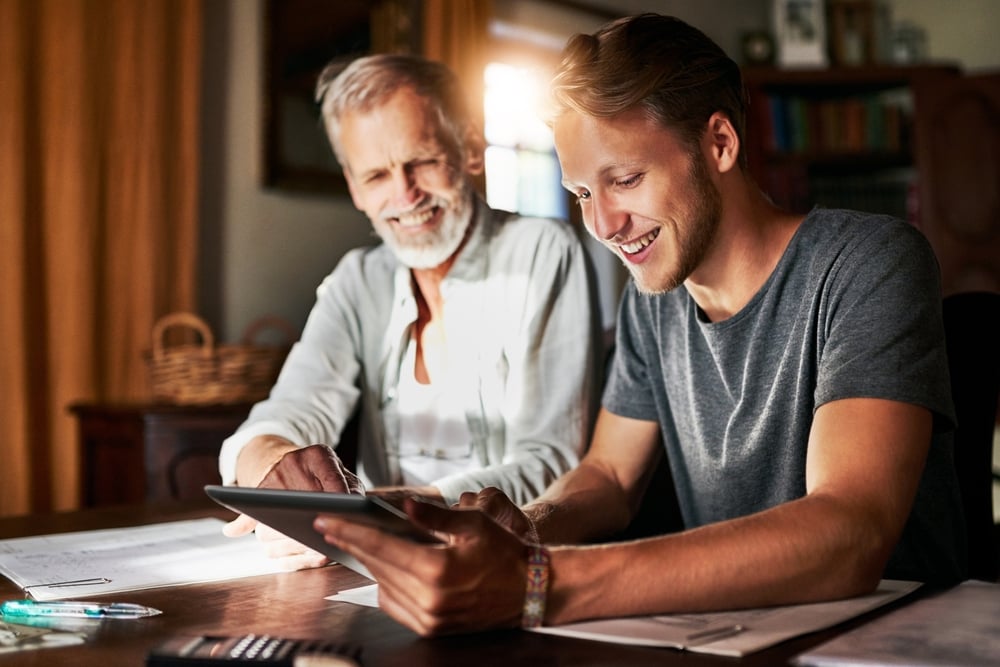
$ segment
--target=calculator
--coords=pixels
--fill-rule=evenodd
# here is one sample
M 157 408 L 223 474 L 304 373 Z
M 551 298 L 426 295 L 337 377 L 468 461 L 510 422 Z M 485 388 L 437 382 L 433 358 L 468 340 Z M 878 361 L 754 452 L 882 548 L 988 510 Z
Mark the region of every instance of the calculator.
M 357 667 L 360 647 L 334 641 L 280 638 L 268 635 L 247 634 L 240 636 L 220 636 L 202 635 L 180 636 L 170 639 L 150 651 L 146 660 L 146 667 L 252 666 L 283 667 L 312 664 L 334 667 Z

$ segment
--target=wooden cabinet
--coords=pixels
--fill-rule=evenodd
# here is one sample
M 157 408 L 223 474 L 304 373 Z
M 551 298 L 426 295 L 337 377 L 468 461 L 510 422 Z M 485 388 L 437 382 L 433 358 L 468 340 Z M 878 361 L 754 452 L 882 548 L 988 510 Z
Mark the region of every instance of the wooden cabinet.
M 114 504 L 204 497 L 203 485 L 219 482 L 218 455 L 222 441 L 244 421 L 252 404 L 189 406 L 150 404 L 94 404 L 81 403 L 70 406 L 70 411 L 77 417 L 81 452 L 81 502 L 84 507 Z
M 915 119 L 916 158 L 919 169 L 918 223 L 934 248 L 941 265 L 943 290 L 945 294 L 972 291 L 1000 291 L 1000 74 L 957 77 L 942 81 L 918 82 L 914 89 L 918 114 Z
M 760 186 L 781 206 L 803 214 L 814 205 L 848 208 L 895 215 L 919 226 L 928 238 L 941 264 L 943 293 L 974 290 L 1000 291 L 1000 76 L 965 76 L 957 68 L 943 64 L 906 67 L 879 66 L 814 70 L 745 69 L 745 77 L 750 101 L 747 138 L 750 169 Z

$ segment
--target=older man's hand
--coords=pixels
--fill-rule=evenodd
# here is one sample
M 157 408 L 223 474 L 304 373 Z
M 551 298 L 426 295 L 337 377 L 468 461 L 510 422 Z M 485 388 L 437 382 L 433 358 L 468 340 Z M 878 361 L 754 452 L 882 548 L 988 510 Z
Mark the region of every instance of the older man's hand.
M 363 485 L 355 474 L 347 469 L 333 450 L 325 445 L 312 445 L 287 452 L 277 461 L 258 484 L 258 488 L 269 488 L 365 494 Z M 319 567 L 329 562 L 324 555 L 306 547 L 246 515 L 241 515 L 222 528 L 225 535 L 235 537 L 254 531 L 266 554 L 278 560 L 284 570 L 294 570 Z

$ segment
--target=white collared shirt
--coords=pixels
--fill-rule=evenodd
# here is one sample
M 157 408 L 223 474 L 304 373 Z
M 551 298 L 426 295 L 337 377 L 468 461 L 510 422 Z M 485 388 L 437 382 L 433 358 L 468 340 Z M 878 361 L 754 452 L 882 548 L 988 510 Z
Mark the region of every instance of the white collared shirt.
M 599 399 L 603 353 L 599 308 L 591 263 L 577 234 L 567 222 L 525 217 L 491 209 L 479 200 L 470 237 L 440 287 L 446 305 L 443 326 L 450 359 L 462 372 L 455 380 L 469 432 L 474 467 L 433 481 L 448 502 L 455 502 L 461 493 L 495 485 L 520 504 L 535 498 L 554 479 L 576 465 L 588 441 Z M 223 443 L 219 466 L 224 483 L 234 483 L 236 457 L 246 442 L 256 435 L 274 434 L 302 446 L 319 443 L 336 447 L 345 424 L 359 407 L 358 473 L 367 486 L 401 485 L 398 383 L 405 353 L 417 315 L 410 271 L 383 245 L 349 251 L 317 290 L 317 302 L 268 399 L 256 405 L 244 425 Z

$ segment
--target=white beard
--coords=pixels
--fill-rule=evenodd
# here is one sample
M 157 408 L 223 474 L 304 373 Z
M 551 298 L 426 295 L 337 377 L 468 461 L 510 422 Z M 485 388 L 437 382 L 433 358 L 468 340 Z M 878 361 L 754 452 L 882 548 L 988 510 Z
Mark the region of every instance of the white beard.
M 441 207 L 444 212 L 440 225 L 433 231 L 401 242 L 400 237 L 394 233 L 388 222 L 375 226 L 375 230 L 401 263 L 412 269 L 431 269 L 444 263 L 458 250 L 471 223 L 474 198 L 470 185 L 462 189 L 457 207 L 451 208 Z M 444 202 L 433 202 L 440 205 Z

